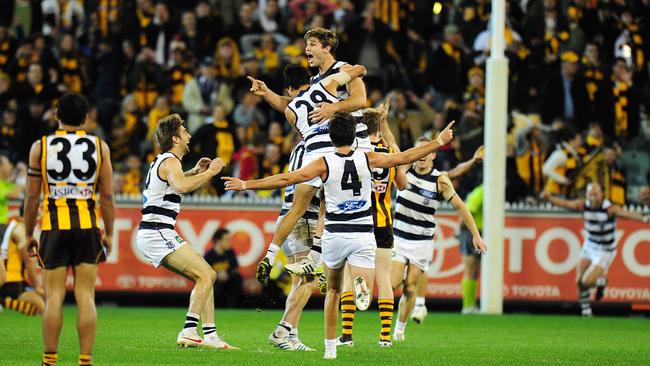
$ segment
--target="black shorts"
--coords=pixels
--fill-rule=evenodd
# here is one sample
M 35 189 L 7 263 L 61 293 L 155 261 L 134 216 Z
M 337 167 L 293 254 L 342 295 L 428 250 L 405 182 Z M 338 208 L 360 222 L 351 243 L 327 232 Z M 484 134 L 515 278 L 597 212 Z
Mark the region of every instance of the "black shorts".
M 25 291 L 25 283 L 21 281 L 17 281 L 15 282 L 8 282 L 3 285 L 0 289 L 0 298 L 4 298 L 9 297 L 13 299 L 18 299 L 21 294 Z
M 374 230 L 375 239 L 376 239 L 377 248 L 389 249 L 393 248 L 394 241 L 394 237 L 393 230 L 391 226 L 384 227 L 375 227 Z
M 463 256 L 467 256 L 471 255 L 479 259 L 481 258 L 481 254 L 476 252 L 473 243 L 473 237 L 470 231 L 463 227 L 460 231 L 458 237 L 460 244 L 460 251 Z
M 106 258 L 101 241 L 99 230 L 95 228 L 93 229 L 50 230 L 41 232 L 39 253 L 43 261 L 46 269 L 73 266 L 83 263 L 95 264 L 106 260 Z

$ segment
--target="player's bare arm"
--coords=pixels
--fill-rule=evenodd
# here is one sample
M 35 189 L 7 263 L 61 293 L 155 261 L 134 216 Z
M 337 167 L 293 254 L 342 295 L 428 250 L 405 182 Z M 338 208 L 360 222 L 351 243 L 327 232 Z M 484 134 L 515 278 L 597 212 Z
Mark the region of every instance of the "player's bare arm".
M 38 242 L 33 236 L 39 206 L 39 202 L 41 191 L 42 178 L 41 173 L 41 141 L 38 140 L 32 144 L 30 149 L 28 169 L 28 174 L 25 194 L 24 211 L 24 227 L 26 240 L 28 241 L 28 251 L 31 256 L 35 256 L 38 251 Z
M 112 239 L 115 214 L 115 206 L 112 182 L 112 166 L 110 158 L 110 151 L 108 146 L 102 139 L 101 146 L 102 161 L 100 169 L 98 182 L 99 198 L 100 211 L 104 225 L 104 236 L 102 241 L 106 251 L 106 256 L 108 256 L 112 249 Z
M 330 76 L 324 79 L 322 83 L 326 90 L 332 94 L 336 96 L 337 88 L 342 85 L 346 85 L 354 79 L 364 76 L 367 72 L 366 68 L 362 65 L 355 65 L 343 71 L 343 69 L 337 73 Z
M 212 159 L 206 157 L 202 157 L 193 168 L 185 172 L 184 173 L 185 176 L 191 176 L 199 174 L 204 172 L 208 169 Z
M 608 213 L 610 216 L 614 216 L 627 219 L 638 221 L 645 223 L 650 223 L 650 215 L 643 215 L 642 213 L 629 211 L 624 209 L 618 205 L 613 205 L 608 208 Z
M 584 202 L 581 200 L 567 200 L 559 197 L 551 196 L 549 192 L 543 191 L 540 195 L 540 199 L 550 202 L 554 205 L 565 208 L 571 210 L 578 211 L 582 211 L 584 208 Z
M 189 176 L 186 176 L 182 169 L 181 162 L 177 159 L 167 159 L 160 165 L 159 172 L 161 178 L 167 180 L 172 188 L 178 192 L 183 193 L 188 193 L 197 189 L 207 182 L 221 171 L 225 164 L 223 160 L 218 158 L 211 161 L 207 170 L 197 174 Z
M 466 174 L 480 162 L 483 160 L 484 151 L 484 147 L 481 145 L 475 152 L 472 158 L 458 165 L 452 169 L 448 173 L 448 178 L 453 179 L 459 178 Z
M 450 179 L 445 175 L 441 175 L 438 180 L 439 186 L 444 199 L 452 205 L 458 212 L 464 223 L 472 234 L 472 241 L 475 249 L 482 253 L 487 253 L 487 248 L 486 244 L 481 236 L 481 234 L 476 225 L 474 218 L 462 199 L 457 194 Z
M 401 151 L 391 130 L 388 124 L 388 120 L 387 119 L 390 108 L 391 98 L 387 98 L 376 110 L 381 114 L 380 121 L 380 127 L 381 135 L 386 145 L 387 146 L 392 149 L 393 153 L 399 153 Z M 406 173 L 411 165 L 403 165 L 396 167 L 395 175 L 395 186 L 399 191 L 406 189 L 408 186 L 408 181 Z
M 263 179 L 244 181 L 240 179 L 232 177 L 223 177 L 222 179 L 226 182 L 225 185 L 226 190 L 233 190 L 237 191 L 246 190 L 261 190 L 282 188 L 294 184 L 298 184 L 312 179 L 319 176 L 326 181 L 327 167 L 323 158 L 314 161 L 302 168 L 292 172 L 274 175 Z
M 453 132 L 452 128 L 455 122 L 453 120 L 440 134 L 437 138 L 427 143 L 407 150 L 403 152 L 392 154 L 383 154 L 371 152 L 366 153 L 368 157 L 371 168 L 387 168 L 411 163 L 424 157 L 450 142 L 453 138 Z
M 318 122 L 330 119 L 336 112 L 352 112 L 364 108 L 366 105 L 366 92 L 364 83 L 360 78 L 356 78 L 347 83 L 347 88 L 349 96 L 348 98 L 337 103 L 319 103 L 317 108 L 312 111 L 309 116 L 312 120 Z M 353 66 L 345 65 L 339 70 L 346 71 Z
M 252 84 L 250 90 L 252 92 L 256 95 L 265 98 L 263 99 L 276 110 L 280 112 L 284 112 L 292 98 L 279 95 L 268 88 L 266 84 L 262 80 L 256 79 L 250 76 L 247 76 L 248 80 L 250 80 Z

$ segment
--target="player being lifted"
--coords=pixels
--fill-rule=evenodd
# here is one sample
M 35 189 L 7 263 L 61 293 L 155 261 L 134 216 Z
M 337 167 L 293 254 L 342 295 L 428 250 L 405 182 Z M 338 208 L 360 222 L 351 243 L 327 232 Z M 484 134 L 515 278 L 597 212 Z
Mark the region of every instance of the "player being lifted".
M 600 300 L 604 294 L 604 289 L 607 283 L 606 274 L 617 253 L 616 226 L 616 218 L 618 217 L 650 223 L 650 216 L 644 216 L 639 213 L 628 211 L 604 198 L 601 187 L 598 183 L 589 183 L 586 188 L 586 200 L 569 200 L 552 196 L 547 192 L 542 192 L 541 197 L 555 205 L 583 213 L 584 225 L 587 235 L 582 248 L 576 272 L 576 279 L 582 316 L 589 317 L 593 315 L 590 303 L 591 289 L 596 287 L 595 299 Z
M 213 285 L 216 278 L 216 273 L 196 250 L 177 234 L 175 230 L 176 218 L 180 212 L 181 194 L 194 191 L 218 174 L 224 166 L 224 162 L 219 158 L 212 160 L 208 158 L 201 158 L 193 169 L 183 173 L 181 159 L 190 151 L 188 146 L 191 136 L 187 130 L 184 122 L 178 114 L 172 114 L 158 120 L 157 137 L 163 152 L 156 157 L 151 164 L 144 187 L 142 217 L 136 239 L 137 246 L 144 255 L 156 268 L 161 266 L 195 283 L 190 296 L 190 303 L 184 326 L 177 338 L 177 344 L 188 347 L 202 346 L 211 348 L 230 349 L 236 348 L 221 340 L 217 333 L 214 318 L 214 300 Z M 196 329 L 200 318 L 202 322 L 203 340 L 199 335 Z
M 43 324 L 44 352 L 41 365 L 56 365 L 58 357 L 57 351 L 62 322 L 62 307 L 66 290 L 65 286 L 68 267 L 72 267 L 74 278 L 74 294 L 78 309 L 77 322 L 80 349 L 79 365 L 91 365 L 97 318 L 94 297 L 98 263 L 106 260 L 106 256 L 110 253 L 114 219 L 114 206 L 112 186 L 112 172 L 109 147 L 99 137 L 87 134 L 82 128 L 88 114 L 88 105 L 84 96 L 70 92 L 59 99 L 56 114 L 59 124 L 59 130 L 33 143 L 30 152 L 24 217 L 25 233 L 31 254 L 42 258 L 45 305 Z M 42 220 L 40 242 L 33 237 L 42 189 L 43 193 Z M 99 208 L 104 225 L 105 235 L 102 240 L 98 226 L 100 217 L 96 204 L 97 192 L 99 192 Z
M 392 277 L 393 289 L 403 285 L 403 295 L 399 302 L 398 318 L 393 335 L 393 340 L 404 340 L 404 335 L 407 319 L 415 304 L 417 285 L 420 280 L 428 271 L 433 254 L 434 246 L 435 213 L 443 199 L 450 203 L 460 214 L 465 224 L 472 233 L 474 248 L 484 253 L 486 249 L 485 244 L 468 209 L 456 193 L 449 177 L 435 169 L 433 163 L 436 154 L 432 153 L 421 157 L 406 173 L 408 183 L 407 188 L 399 192 L 396 199 L 393 229 L 395 237 L 392 261 Z M 430 143 L 428 139 L 421 137 L 416 142 L 415 146 L 422 146 Z M 406 267 L 406 277 L 403 276 Z
M 365 68 L 359 65 L 332 75 L 319 82 L 310 85 L 310 74 L 306 68 L 296 65 L 288 65 L 284 71 L 284 79 L 288 94 L 293 98 L 285 111 L 286 118 L 304 138 L 292 152 L 290 159 L 290 171 L 296 170 L 333 149 L 329 137 L 326 123 L 315 123 L 310 119 L 308 114 L 317 102 L 335 103 L 339 101 L 334 95 L 338 87 L 346 84 L 351 80 L 365 74 Z M 277 221 L 278 227 L 277 232 L 281 232 L 280 237 L 284 235 L 284 230 L 290 230 L 281 247 L 287 256 L 289 264 L 300 262 L 309 254 L 310 244 L 314 240 L 320 207 L 319 189 L 322 184 L 319 177 L 306 183 L 287 187 L 281 211 Z M 287 350 L 313 350 L 300 342 L 297 335 L 300 315 L 314 289 L 315 284 L 313 275 L 308 279 L 292 275 L 292 290 L 287 298 L 284 315 L 274 331 L 269 337 L 269 342 L 279 348 Z M 272 248 L 263 261 L 257 278 L 265 285 L 268 280 L 268 274 L 264 271 L 270 268 L 277 252 Z M 303 200 L 296 198 L 297 192 L 310 192 L 311 199 Z M 294 204 L 297 208 L 293 209 Z
M 336 61 L 333 55 L 338 43 L 337 36 L 333 31 L 321 28 L 315 28 L 307 32 L 304 37 L 307 45 L 305 51 L 310 67 L 318 68 L 319 73 L 309 81 L 313 84 L 318 82 L 341 71 L 347 71 L 352 66 L 340 61 Z M 366 106 L 366 94 L 365 87 L 361 79 L 355 78 L 345 85 L 338 88 L 337 93 L 338 103 L 334 103 L 306 100 L 311 106 L 307 116 L 312 124 L 328 120 L 336 112 L 353 112 L 356 117 L 361 115 L 360 110 Z M 257 277 L 264 283 L 268 277 L 273 262 L 276 254 L 279 250 L 279 244 L 283 243 L 293 226 L 306 210 L 306 205 L 294 205 L 284 219 L 274 236 L 269 246 L 265 259 L 260 262 L 258 266 Z M 321 262 L 320 245 L 320 237 L 321 226 L 312 242 L 310 255 L 299 262 L 286 266 L 289 271 L 298 275 L 314 274 Z M 269 89 L 263 81 L 249 77 L 252 83 L 251 91 L 262 97 L 275 109 L 284 113 L 292 98 L 280 96 Z M 315 189 L 306 184 L 296 186 L 294 194 L 294 202 L 308 202 L 313 197 Z M 358 136 L 361 138 L 359 146 L 370 151 L 371 147 L 363 125 L 359 124 Z M 325 130 L 319 137 L 328 137 Z
M 361 310 L 366 310 L 370 306 L 374 274 L 376 245 L 373 230 L 371 202 L 372 168 L 387 168 L 410 163 L 429 154 L 453 139 L 452 122 L 435 141 L 397 154 L 387 154 L 361 151 L 352 149 L 356 133 L 356 120 L 348 113 L 338 113 L 329 121 L 329 135 L 336 149 L 335 153 L 328 154 L 304 167 L 291 173 L 281 174 L 259 180 L 245 181 L 230 177 L 225 177 L 227 190 L 266 189 L 274 189 L 320 177 L 323 183 L 326 210 L 322 252 L 328 280 L 328 285 L 325 303 L 325 359 L 336 359 L 336 332 L 343 266 L 347 263 L 355 283 L 355 299 L 357 307 Z

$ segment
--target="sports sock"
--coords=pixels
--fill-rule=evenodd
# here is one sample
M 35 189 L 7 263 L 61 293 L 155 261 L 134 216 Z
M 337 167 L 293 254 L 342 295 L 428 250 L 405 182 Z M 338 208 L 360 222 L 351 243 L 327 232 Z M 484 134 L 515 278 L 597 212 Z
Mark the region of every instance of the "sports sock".
M 579 302 L 582 310 L 584 311 L 589 309 L 590 310 L 591 309 L 590 304 L 590 291 L 591 290 L 588 289 L 584 290 L 580 290 L 579 295 Z
M 332 353 L 336 354 L 336 349 L 337 339 L 325 339 L 325 352 L 328 353 Z
M 289 333 L 289 337 L 294 339 L 298 339 L 299 338 L 298 333 L 298 328 L 294 328 L 296 327 L 292 328 L 290 332 Z
M 342 315 L 342 333 L 344 338 L 351 338 L 353 329 L 353 323 L 355 315 L 356 307 L 354 300 L 354 295 L 352 291 L 343 292 L 341 296 L 340 307 Z
M 406 322 L 403 323 L 398 320 L 397 319 L 395 327 L 395 331 L 399 331 L 403 332 L 404 331 L 406 326 Z
M 35 315 L 37 308 L 29 302 L 20 300 L 13 299 L 8 297 L 4 298 L 4 308 L 16 311 L 24 315 L 31 316 Z
M 378 299 L 379 307 L 379 311 L 381 324 L 380 341 L 390 341 L 390 333 L 392 325 L 394 306 L 394 299 L 390 298 L 391 299 Z
M 280 249 L 280 247 L 274 243 L 270 243 L 265 256 L 269 261 L 272 265 L 275 261 L 276 255 L 277 255 Z
M 186 320 L 183 328 L 186 329 L 192 329 L 196 331 L 197 325 L 200 318 L 200 316 L 196 314 L 189 312 L 188 312 L 186 316 Z
M 418 296 L 416 297 L 415 306 L 425 306 L 425 297 L 422 297 Z
M 462 279 L 461 284 L 463 295 L 463 309 L 468 309 L 475 305 L 476 301 L 476 291 L 477 281 L 473 279 Z
M 214 323 L 204 323 L 202 324 L 203 336 L 205 337 L 209 335 L 213 335 L 215 336 L 217 335 L 216 326 Z
M 44 352 L 43 354 L 41 366 L 55 366 L 57 362 L 58 358 L 58 356 L 57 352 Z
M 283 320 L 278 323 L 278 325 L 275 331 L 275 335 L 279 337 L 285 337 L 289 335 L 292 330 L 293 326 L 289 323 Z
M 315 236 L 313 237 L 312 246 L 310 252 L 310 256 L 314 262 L 318 265 L 322 264 L 322 251 L 321 244 L 322 240 L 319 236 Z
M 88 354 L 80 354 L 79 356 L 78 365 L 81 366 L 91 366 L 92 364 L 92 355 Z
M 604 276 L 600 276 L 596 281 L 596 286 L 601 287 L 602 287 L 606 286 L 607 282 L 607 278 Z

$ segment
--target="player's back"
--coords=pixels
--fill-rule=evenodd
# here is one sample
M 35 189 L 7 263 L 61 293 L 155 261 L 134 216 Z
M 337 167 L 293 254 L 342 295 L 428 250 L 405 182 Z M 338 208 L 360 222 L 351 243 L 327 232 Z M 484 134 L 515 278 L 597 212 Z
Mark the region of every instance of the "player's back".
M 373 221 L 371 205 L 371 186 L 372 174 L 367 157 L 363 151 L 352 150 L 347 154 L 342 154 L 337 152 L 324 156 L 328 173 L 324 185 L 325 201 L 326 205 L 325 230 L 331 233 L 338 233 L 346 235 L 362 232 L 373 232 Z
M 376 227 L 388 227 L 392 226 L 391 199 L 391 189 L 393 185 L 396 173 L 396 168 L 392 167 L 390 168 L 377 168 L 373 169 L 373 179 L 372 183 L 373 199 L 373 211 Z M 373 151 L 378 153 L 389 154 L 393 153 L 391 148 L 382 144 L 381 142 L 373 142 Z
M 173 230 L 176 220 L 176 218 L 180 211 L 181 195 L 172 188 L 167 181 L 161 178 L 159 174 L 160 165 L 167 159 L 179 159 L 173 153 L 169 152 L 159 154 L 152 162 L 146 180 L 143 193 L 143 203 L 141 228 L 149 223 L 163 224 L 168 228 Z
M 289 104 L 288 107 L 294 114 L 296 118 L 295 126 L 303 138 L 309 136 L 319 125 L 327 122 L 328 121 L 320 122 L 312 121 L 309 115 L 316 107 L 320 103 L 335 103 L 339 101 L 336 96 L 329 93 L 329 92 L 320 82 L 311 85 L 308 89 L 303 91 L 293 98 Z
M 57 230 L 90 229 L 98 227 L 99 213 L 96 203 L 96 195 L 102 160 L 100 137 L 88 134 L 84 130 L 71 131 L 59 130 L 53 134 L 41 137 L 41 171 L 44 191 L 43 206 L 42 231 Z

